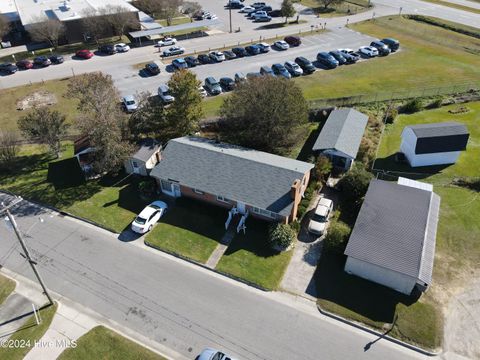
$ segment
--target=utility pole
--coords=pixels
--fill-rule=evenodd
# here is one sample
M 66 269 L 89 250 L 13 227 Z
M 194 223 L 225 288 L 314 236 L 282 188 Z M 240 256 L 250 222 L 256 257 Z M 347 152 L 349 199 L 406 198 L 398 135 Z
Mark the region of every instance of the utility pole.
M 229 29 L 230 31 L 228 32 L 232 33 L 232 16 L 231 1 L 229 1 Z
M 24 241 L 18 229 L 17 224 L 14 218 L 10 212 L 9 209 L 24 199 L 20 197 L 15 200 L 10 204 L 2 209 L 0 209 L 0 213 L 5 212 L 8 218 L 12 225 L 17 238 L 21 245 L 25 255 L 36 277 L 42 288 L 44 293 L 48 299 L 50 305 L 53 305 L 53 301 L 42 279 L 35 266 L 38 263 L 32 259 Z

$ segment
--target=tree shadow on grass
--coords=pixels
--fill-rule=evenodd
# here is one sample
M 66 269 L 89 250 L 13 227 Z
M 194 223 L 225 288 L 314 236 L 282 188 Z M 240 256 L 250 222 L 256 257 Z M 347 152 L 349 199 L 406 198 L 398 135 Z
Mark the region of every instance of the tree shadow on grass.
M 346 257 L 327 253 L 323 253 L 315 273 L 316 285 L 316 296 L 320 299 L 327 300 L 375 322 L 393 323 L 397 304 L 402 303 L 408 306 L 416 302 L 419 297 L 420 293 L 410 296 L 402 294 L 384 286 L 368 281 L 356 276 L 347 274 L 344 270 Z

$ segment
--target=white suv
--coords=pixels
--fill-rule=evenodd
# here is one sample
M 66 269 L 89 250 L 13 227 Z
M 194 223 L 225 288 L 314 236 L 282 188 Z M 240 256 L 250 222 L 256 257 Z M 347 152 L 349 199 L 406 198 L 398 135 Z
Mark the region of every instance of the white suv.
M 175 100 L 173 96 L 170 94 L 168 86 L 165 84 L 163 84 L 158 87 L 158 95 L 163 103 L 166 104 L 172 103 Z
M 313 216 L 309 223 L 308 227 L 308 231 L 312 233 L 320 236 L 324 234 L 328 223 L 329 216 L 333 209 L 333 204 L 332 200 L 322 197 L 319 201 L 316 208 Z
M 209 57 L 213 60 L 217 62 L 221 62 L 225 60 L 225 54 L 224 56 L 223 52 L 217 51 L 213 51 L 209 53 Z
M 169 37 L 165 37 L 164 39 L 157 41 L 157 45 L 158 47 L 167 46 L 175 45 L 177 42 L 178 41 L 174 38 Z

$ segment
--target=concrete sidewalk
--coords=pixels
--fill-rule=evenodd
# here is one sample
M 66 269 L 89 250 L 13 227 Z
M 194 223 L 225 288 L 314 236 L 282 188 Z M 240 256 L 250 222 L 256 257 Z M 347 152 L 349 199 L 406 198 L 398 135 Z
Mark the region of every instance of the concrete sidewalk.
M 33 313 L 32 301 L 17 293 L 13 292 L 0 307 L 0 341 L 6 340 L 16 331 L 23 326 L 24 323 Z M 43 303 L 35 303 L 38 309 Z

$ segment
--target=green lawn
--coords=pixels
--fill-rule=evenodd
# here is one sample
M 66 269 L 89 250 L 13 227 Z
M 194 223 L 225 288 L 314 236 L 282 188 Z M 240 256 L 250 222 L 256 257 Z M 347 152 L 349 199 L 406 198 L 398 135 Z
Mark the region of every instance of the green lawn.
M 0 306 L 13 291 L 14 290 L 16 285 L 14 281 L 2 275 L 0 275 Z
M 112 360 L 135 360 L 139 359 L 146 360 L 166 360 L 165 358 L 143 347 L 135 342 L 124 337 L 109 329 L 102 326 L 99 326 L 94 328 L 77 340 L 77 347 L 66 349 L 58 358 L 58 360 L 89 360 L 93 359 Z
M 35 342 L 41 339 L 49 327 L 57 309 L 57 305 L 45 307 L 39 310 L 42 321 L 38 326 L 34 315 L 27 318 L 20 329 L 19 329 L 9 337 L 9 340 L 16 340 L 24 342 L 27 346 L 23 347 L 14 347 L 8 348 L 4 347 L 0 347 L 0 359 L 5 360 L 22 360 L 35 344 Z
M 215 249 L 225 232 L 224 224 L 227 218 L 228 211 L 220 207 L 214 206 L 188 198 L 179 198 L 155 227 L 147 236 L 145 241 L 150 244 L 163 250 L 183 256 L 202 263 L 206 263 L 211 254 Z
M 441 0 L 422 0 L 424 1 L 435 4 L 449 7 L 457 9 L 474 13 L 479 14 L 480 14 L 480 9 L 475 8 L 455 3 L 447 1 Z
M 170 26 L 180 25 L 181 24 L 190 23 L 191 21 L 192 20 L 188 17 L 181 16 L 183 17 L 177 17 L 172 19 Z M 155 21 L 164 27 L 169 26 L 166 19 L 163 19 Z
M 363 0 L 345 1 L 340 3 L 336 5 L 332 5 L 326 8 L 322 5 L 316 0 L 302 0 L 298 2 L 307 7 L 311 8 L 318 14 L 323 18 L 327 17 L 331 17 L 344 16 L 351 14 L 356 14 L 368 10 L 369 0 Z
M 222 272 L 230 274 L 253 283 L 270 290 L 276 290 L 279 285 L 292 256 L 293 250 L 279 253 L 270 249 L 266 241 L 268 234 L 268 223 L 264 221 L 248 218 L 246 222 L 246 234 L 241 233 L 236 235 L 234 239 L 217 265 L 216 269 Z

